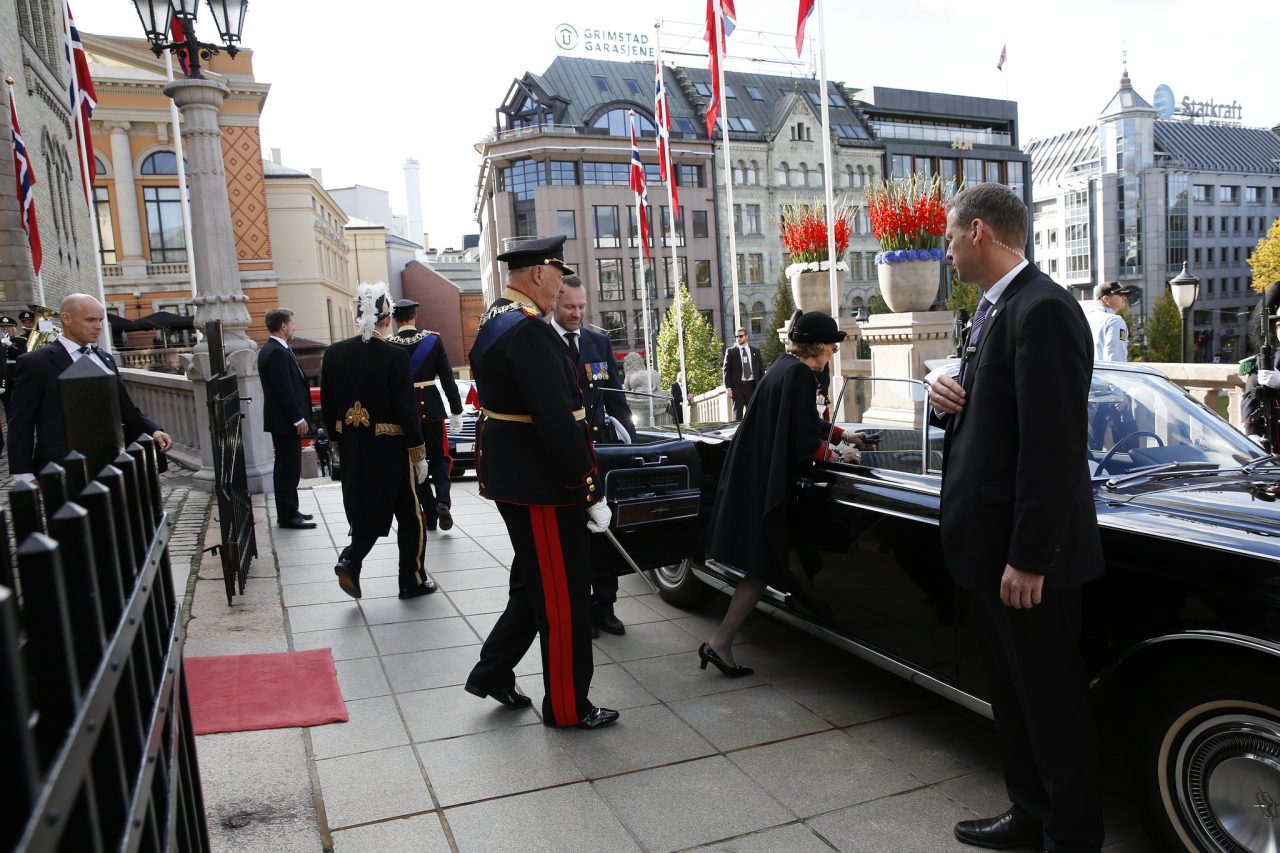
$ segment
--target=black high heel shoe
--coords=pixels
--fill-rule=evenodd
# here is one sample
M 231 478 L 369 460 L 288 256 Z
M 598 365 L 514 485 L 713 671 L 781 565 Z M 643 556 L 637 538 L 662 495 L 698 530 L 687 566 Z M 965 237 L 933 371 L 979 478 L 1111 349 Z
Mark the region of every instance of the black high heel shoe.
M 708 643 L 703 642 L 698 651 L 701 664 L 700 669 L 705 670 L 708 663 L 714 664 L 726 677 L 735 678 L 752 675 L 755 671 L 749 667 L 729 664 L 722 659 Z

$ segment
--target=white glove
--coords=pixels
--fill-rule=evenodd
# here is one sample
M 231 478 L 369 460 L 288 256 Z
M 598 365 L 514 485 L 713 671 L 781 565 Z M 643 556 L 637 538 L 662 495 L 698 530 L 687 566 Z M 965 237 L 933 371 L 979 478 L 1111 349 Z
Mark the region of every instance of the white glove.
M 448 429 L 447 427 L 449 433 L 461 433 L 463 429 L 463 419 L 461 414 L 452 414 L 449 418 Z
M 422 459 L 415 463 L 415 479 L 418 484 L 422 484 L 428 479 L 429 469 L 426 459 Z
M 1280 371 L 1272 370 L 1258 370 L 1258 383 L 1272 389 L 1280 389 Z
M 861 461 L 861 454 L 859 450 L 851 445 L 840 443 L 842 444 L 828 445 L 828 452 L 827 457 L 828 461 L 839 461 L 848 464 L 854 464 Z
M 588 506 L 588 516 L 587 527 L 590 532 L 599 533 L 606 531 L 609 527 L 612 516 L 611 511 L 605 501 L 600 501 Z

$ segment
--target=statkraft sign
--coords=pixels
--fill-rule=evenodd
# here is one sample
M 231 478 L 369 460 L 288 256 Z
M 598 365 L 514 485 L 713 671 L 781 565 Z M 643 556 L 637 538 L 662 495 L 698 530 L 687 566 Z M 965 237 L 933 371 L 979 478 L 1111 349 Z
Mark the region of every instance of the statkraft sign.
M 1219 120 L 1238 121 L 1242 120 L 1242 106 L 1236 101 L 1219 103 L 1212 99 L 1205 101 L 1197 101 L 1185 96 L 1173 113 L 1176 115 L 1195 118 L 1206 118 Z
M 656 53 L 651 34 L 589 26 L 577 26 L 567 23 L 561 23 L 555 28 L 554 39 L 558 48 L 567 52 L 580 52 L 604 58 L 655 59 Z

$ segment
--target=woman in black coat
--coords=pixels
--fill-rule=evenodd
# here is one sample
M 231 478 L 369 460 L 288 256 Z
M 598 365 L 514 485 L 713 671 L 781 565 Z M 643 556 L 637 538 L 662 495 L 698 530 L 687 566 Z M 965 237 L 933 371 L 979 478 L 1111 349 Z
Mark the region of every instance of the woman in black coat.
M 751 668 L 736 665 L 732 652 L 733 639 L 769 584 L 782 590 L 786 584 L 788 517 L 794 484 L 817 459 L 857 460 L 862 438 L 860 434 L 846 433 L 820 420 L 816 408 L 819 376 L 846 336 L 830 316 L 820 312 L 797 313 L 788 335 L 788 353 L 777 360 L 761 379 L 731 444 L 718 488 L 708 556 L 745 573 L 717 630 L 698 650 L 702 669 L 710 662 L 730 678 L 752 674 Z

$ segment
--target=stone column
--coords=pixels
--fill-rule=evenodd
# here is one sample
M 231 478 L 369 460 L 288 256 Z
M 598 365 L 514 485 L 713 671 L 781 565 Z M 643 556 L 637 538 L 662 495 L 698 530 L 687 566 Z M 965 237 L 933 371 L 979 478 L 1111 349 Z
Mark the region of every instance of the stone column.
M 862 327 L 862 332 L 872 350 L 871 375 L 884 378 L 923 379 L 928 372 L 926 361 L 948 357 L 952 352 L 954 315 L 948 311 L 889 313 L 872 315 Z M 915 428 L 923 428 L 921 400 L 925 397 L 918 387 L 896 382 L 876 382 L 864 420 L 901 424 Z
M 130 122 L 108 122 L 105 126 L 110 133 L 112 171 L 114 175 L 117 219 L 115 228 L 118 239 L 119 262 L 128 278 L 140 278 L 146 275 L 146 259 L 143 252 L 137 190 L 135 182 L 132 152 L 129 139 Z
M 257 347 L 246 331 L 250 319 L 241 282 L 218 121 L 219 110 L 230 89 L 217 79 L 178 79 L 164 87 L 166 94 L 173 98 L 183 116 L 182 133 L 187 160 L 194 241 L 192 252 L 200 295 L 195 299 L 197 327 L 215 319 L 221 321 L 227 370 L 237 376 L 246 417 L 242 426 L 249 489 L 254 493 L 266 491 L 271 485 L 273 454 L 270 438 L 263 431 L 262 387 L 256 361 Z M 196 346 L 186 375 L 196 384 L 197 412 L 202 428 L 208 435 L 207 380 L 211 374 L 207 339 Z M 202 467 L 196 479 L 211 483 L 213 475 L 211 442 L 201 442 Z

